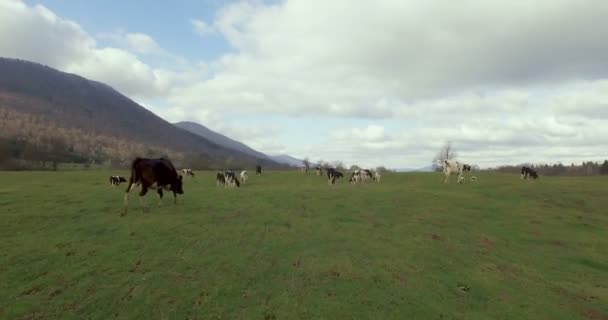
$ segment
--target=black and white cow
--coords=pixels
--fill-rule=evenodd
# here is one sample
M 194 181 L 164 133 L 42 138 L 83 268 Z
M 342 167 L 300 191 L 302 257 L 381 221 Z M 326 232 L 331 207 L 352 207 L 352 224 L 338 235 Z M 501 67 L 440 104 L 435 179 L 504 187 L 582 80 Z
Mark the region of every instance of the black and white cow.
M 225 171 L 224 175 L 225 179 L 225 186 L 228 187 L 240 187 L 240 183 L 234 171 L 228 170 L 229 171 Z
M 534 179 L 538 179 L 538 175 L 536 171 L 528 167 L 524 166 L 521 169 L 521 179 L 528 179 L 528 177 L 530 177 Z
M 373 178 L 375 182 L 380 183 L 381 181 L 382 176 L 380 171 L 376 170 L 374 173 L 374 177 Z
M 371 180 L 373 177 L 371 170 L 367 169 L 362 169 L 360 170 L 354 170 L 351 174 L 351 178 L 350 176 L 349 182 L 354 184 L 359 183 L 363 183 Z
M 248 172 L 244 170 L 242 172 L 241 170 L 240 176 L 243 183 L 246 183 L 248 179 Z
M 444 160 L 443 167 L 443 172 L 445 176 L 444 184 L 449 182 L 449 177 L 453 174 L 458 173 L 458 182 L 461 183 L 464 181 L 463 174 L 467 171 L 471 171 L 471 166 L 455 160 Z
M 261 175 L 262 173 L 262 169 L 260 165 L 257 165 L 256 168 L 256 175 Z
M 326 171 L 328 180 L 328 184 L 333 185 L 336 181 L 338 179 L 343 177 L 343 174 L 333 168 L 327 168 Z
M 125 178 L 121 176 L 110 176 L 109 180 L 111 185 L 117 186 L 121 184 L 119 183 L 126 182 L 127 182 L 126 178 Z
M 143 211 L 147 211 L 144 201 L 144 197 L 149 189 L 156 189 L 159 196 L 159 205 L 161 204 L 163 195 L 163 189 L 174 192 L 174 203 L 177 203 L 177 194 L 183 194 L 182 183 L 182 176 L 178 174 L 170 160 L 164 158 L 154 159 L 141 158 L 137 157 L 131 164 L 131 175 L 129 180 L 127 189 L 124 196 L 124 205 L 122 215 L 126 215 L 128 211 L 128 201 L 129 195 L 135 185 L 141 185 L 141 190 L 139 194 L 140 204 Z
M 323 168 L 321 166 L 317 166 L 316 165 L 315 170 L 317 176 L 322 176 L 323 172 Z
M 185 175 L 189 175 L 189 176 L 193 177 L 195 176 L 192 170 L 193 169 L 185 168 L 187 169 L 182 169 L 182 173 Z
M 219 171 L 216 175 L 216 186 L 219 187 L 220 185 L 225 186 L 226 181 L 225 178 L 224 173 L 220 172 Z

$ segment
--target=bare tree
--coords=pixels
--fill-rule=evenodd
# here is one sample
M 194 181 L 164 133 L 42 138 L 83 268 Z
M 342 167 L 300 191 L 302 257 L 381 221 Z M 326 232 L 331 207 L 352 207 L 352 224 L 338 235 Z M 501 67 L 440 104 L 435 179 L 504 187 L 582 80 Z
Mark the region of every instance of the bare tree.
M 345 169 L 345 165 L 344 164 L 342 161 L 334 161 L 333 163 L 334 167 L 338 170 L 343 170 Z
M 310 167 L 310 162 L 308 157 L 304 158 L 302 162 L 305 167 L 308 168 Z
M 433 159 L 433 161 L 432 166 L 435 171 L 441 171 L 443 167 L 443 164 L 445 160 L 451 160 L 456 158 L 457 154 L 452 144 L 452 142 L 448 141 L 440 150 Z

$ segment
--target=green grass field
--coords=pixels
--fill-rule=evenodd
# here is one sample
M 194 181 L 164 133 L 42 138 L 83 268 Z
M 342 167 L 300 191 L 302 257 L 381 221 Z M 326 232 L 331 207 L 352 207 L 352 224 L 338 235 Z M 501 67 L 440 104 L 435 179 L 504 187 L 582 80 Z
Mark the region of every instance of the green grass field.
M 216 189 L 213 172 L 198 172 L 196 178 L 185 178 L 184 193 L 176 206 L 168 200 L 159 209 L 155 192 L 146 196 L 151 212 L 142 214 L 134 191 L 128 216 L 119 217 L 125 185 L 110 187 L 107 176 L 126 172 L 83 171 L 79 172 L 0 172 L 0 319 L 565 319 L 608 319 L 608 180 L 602 177 L 568 178 L 541 177 L 539 181 L 521 181 L 517 175 L 479 174 L 479 183 L 443 185 L 441 174 L 385 174 L 382 185 L 349 185 L 343 180 L 331 188 L 322 177 L 294 172 L 265 172 L 263 176 L 251 176 L 249 184 L 239 189 Z

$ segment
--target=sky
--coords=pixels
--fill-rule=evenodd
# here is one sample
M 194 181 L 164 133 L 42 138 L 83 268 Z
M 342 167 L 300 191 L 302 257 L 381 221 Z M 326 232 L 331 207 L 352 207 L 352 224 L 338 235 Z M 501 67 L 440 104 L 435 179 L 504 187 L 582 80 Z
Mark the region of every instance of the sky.
M 608 0 L 472 1 L 341 0 L 227 1 L 213 0 L 157 2 L 146 1 L 74 0 L 0 0 L 0 56 L 30 60 L 108 84 L 168 121 L 195 121 L 268 154 L 286 153 L 296 157 L 355 164 L 366 167 L 415 168 L 428 166 L 440 147 L 451 141 L 461 161 L 482 167 L 526 163 L 572 163 L 608 159 L 608 18 Z

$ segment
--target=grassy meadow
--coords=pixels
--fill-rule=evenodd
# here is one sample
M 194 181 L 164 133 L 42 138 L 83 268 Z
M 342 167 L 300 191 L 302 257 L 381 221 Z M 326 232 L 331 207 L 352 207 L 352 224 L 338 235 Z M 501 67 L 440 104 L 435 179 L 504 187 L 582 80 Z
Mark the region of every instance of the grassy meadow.
M 164 205 L 156 207 L 157 195 L 151 191 L 146 198 L 151 210 L 145 214 L 140 211 L 136 192 L 132 192 L 129 215 L 119 217 L 125 185 L 110 187 L 108 180 L 110 174 L 128 174 L 124 171 L 88 171 L 54 172 L 0 172 L 0 319 L 553 319 L 608 319 L 608 180 L 603 177 L 542 177 L 537 181 L 521 181 L 518 175 L 476 173 L 479 183 L 444 184 L 440 173 L 384 174 L 382 184 L 350 185 L 344 180 L 330 187 L 324 178 L 297 172 L 266 172 L 261 176 L 251 175 L 248 183 L 239 189 L 215 188 L 214 172 L 196 172 L 196 178 L 185 177 L 184 194 L 174 206 L 168 193 Z

